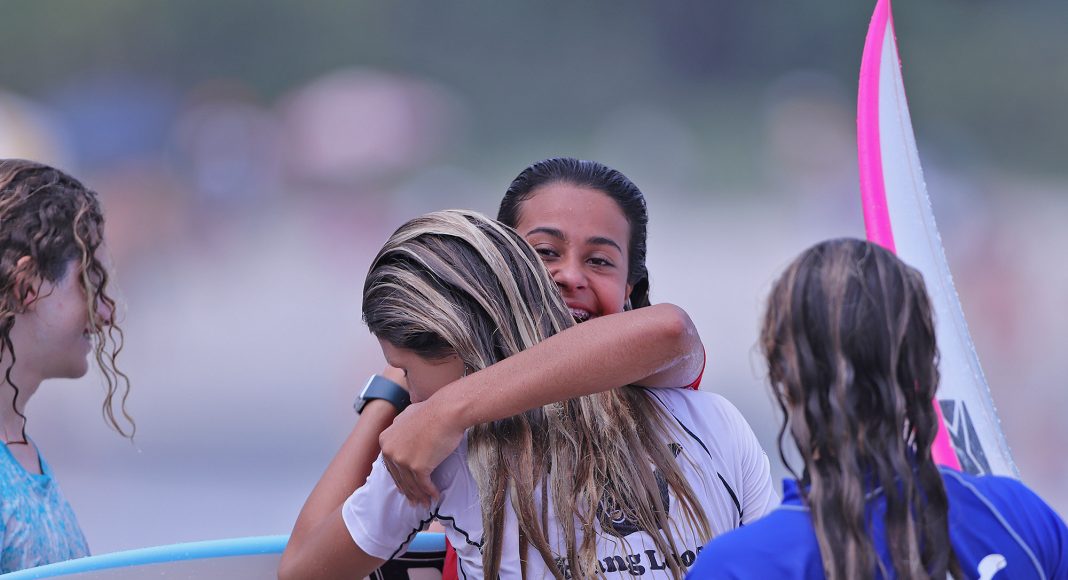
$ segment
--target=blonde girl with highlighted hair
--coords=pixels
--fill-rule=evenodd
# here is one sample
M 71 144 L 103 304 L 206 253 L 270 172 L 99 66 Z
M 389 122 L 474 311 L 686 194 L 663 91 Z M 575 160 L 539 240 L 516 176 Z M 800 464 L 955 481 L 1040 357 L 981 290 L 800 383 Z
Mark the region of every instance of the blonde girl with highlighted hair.
M 736 409 L 720 396 L 683 389 L 605 388 L 596 393 L 477 423 L 463 434 L 457 448 L 429 477 L 434 494 L 423 504 L 409 502 L 399 490 L 389 463 L 380 458 L 365 485 L 316 522 L 306 522 L 307 533 L 288 546 L 280 571 L 280 578 L 359 577 L 399 553 L 431 517 L 441 521 L 458 553 L 462 577 L 528 577 L 581 578 L 623 575 L 681 578 L 705 541 L 760 515 L 774 500 L 766 456 Z M 508 371 L 511 363 L 576 323 L 534 249 L 513 230 L 473 212 L 443 210 L 405 223 L 388 241 L 373 262 L 364 287 L 364 319 L 381 344 L 387 362 L 404 371 L 415 405 L 463 377 L 489 367 Z M 725 481 L 747 482 L 732 488 Z M 322 481 L 314 493 L 325 493 Z

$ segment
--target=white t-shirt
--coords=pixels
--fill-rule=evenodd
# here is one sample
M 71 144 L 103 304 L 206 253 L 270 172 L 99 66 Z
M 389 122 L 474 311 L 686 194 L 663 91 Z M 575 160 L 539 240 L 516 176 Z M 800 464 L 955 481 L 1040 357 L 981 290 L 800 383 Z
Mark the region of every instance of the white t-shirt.
M 673 443 L 683 476 L 688 480 L 716 536 L 757 519 L 780 503 L 770 477 L 769 461 L 747 422 L 733 405 L 719 395 L 683 389 L 646 389 L 648 394 L 658 400 L 674 419 L 679 437 Z M 354 542 L 367 554 L 388 560 L 402 553 L 419 530 L 436 517 L 446 527 L 446 534 L 458 555 L 460 578 L 483 578 L 481 553 L 483 532 L 477 484 L 466 466 L 466 440 L 431 475 L 440 492 L 439 501 L 429 508 L 409 503 L 397 489 L 380 457 L 365 484 L 346 500 L 341 513 Z M 654 578 L 671 576 L 663 555 L 657 552 L 651 538 L 644 532 L 627 529 L 628 522 L 613 524 L 618 534 L 602 533 L 598 541 L 598 563 L 607 576 Z M 515 515 L 509 504 L 505 515 L 501 578 L 521 578 L 518 531 Z M 706 541 L 685 529 L 683 516 L 671 510 L 677 500 L 669 498 L 669 517 L 680 559 L 688 568 Z M 528 578 L 552 577 L 539 554 L 531 548 L 527 565 Z M 566 554 L 559 526 L 549 506 L 549 541 L 555 554 Z M 571 577 L 563 555 L 555 564 L 565 570 L 565 577 Z

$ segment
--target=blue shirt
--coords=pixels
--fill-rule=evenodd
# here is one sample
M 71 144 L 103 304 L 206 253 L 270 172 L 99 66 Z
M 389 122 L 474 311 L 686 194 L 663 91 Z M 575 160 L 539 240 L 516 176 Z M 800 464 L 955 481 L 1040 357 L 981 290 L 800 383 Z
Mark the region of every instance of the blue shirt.
M 87 543 L 71 507 L 62 494 L 47 463 L 38 455 L 42 474 L 30 474 L 12 455 L 5 444 L 0 443 L 0 574 L 89 555 Z
M 974 476 L 944 469 L 942 473 L 948 498 L 950 540 L 966 578 L 987 580 L 1018 579 L 1068 579 L 1068 528 L 1046 503 L 1020 482 L 1008 478 L 992 476 Z M 687 578 L 825 578 L 818 544 L 808 510 L 803 504 L 795 480 L 785 480 L 784 498 L 780 507 L 754 523 L 716 538 L 702 550 Z M 883 562 L 890 569 L 890 557 L 885 541 L 882 518 L 874 516 L 872 536 Z M 873 494 L 867 505 L 869 515 L 885 506 L 883 494 Z

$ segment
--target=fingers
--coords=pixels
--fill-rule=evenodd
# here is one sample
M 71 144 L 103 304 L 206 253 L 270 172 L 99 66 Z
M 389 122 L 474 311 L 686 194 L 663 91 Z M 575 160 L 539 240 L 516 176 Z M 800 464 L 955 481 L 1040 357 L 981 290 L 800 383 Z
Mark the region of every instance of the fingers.
M 430 506 L 439 498 L 439 492 L 431 480 L 429 472 L 421 472 L 404 467 L 389 459 L 385 459 L 384 463 L 395 482 L 399 491 L 411 502 L 420 505 Z
M 425 403 L 415 403 L 398 416 L 379 436 L 380 447 L 384 462 L 401 493 L 410 501 L 417 504 L 430 505 L 439 499 L 439 491 L 431 479 L 431 473 L 460 442 L 448 443 L 453 437 L 428 434 L 441 426 L 439 421 L 425 419 Z
M 430 502 L 437 502 L 439 498 L 439 491 L 434 484 L 430 477 L 429 472 L 419 474 L 420 485 L 423 491 L 428 497 Z

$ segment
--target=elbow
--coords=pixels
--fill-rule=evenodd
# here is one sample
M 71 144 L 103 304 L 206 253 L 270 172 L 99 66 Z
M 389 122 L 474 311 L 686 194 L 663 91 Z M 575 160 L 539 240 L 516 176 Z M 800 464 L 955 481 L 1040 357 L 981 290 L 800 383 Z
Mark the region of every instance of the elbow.
M 669 347 L 674 353 L 688 353 L 693 345 L 700 342 L 696 329 L 688 314 L 681 308 L 672 304 L 660 304 L 650 307 L 658 309 L 657 316 L 657 331 L 656 336 L 658 343 Z
M 658 308 L 656 329 L 653 337 L 655 341 L 648 344 L 657 344 L 661 363 L 670 367 L 691 369 L 696 377 L 699 368 L 704 364 L 704 350 L 699 335 L 693 322 L 684 309 L 671 304 L 659 304 L 649 308 Z

